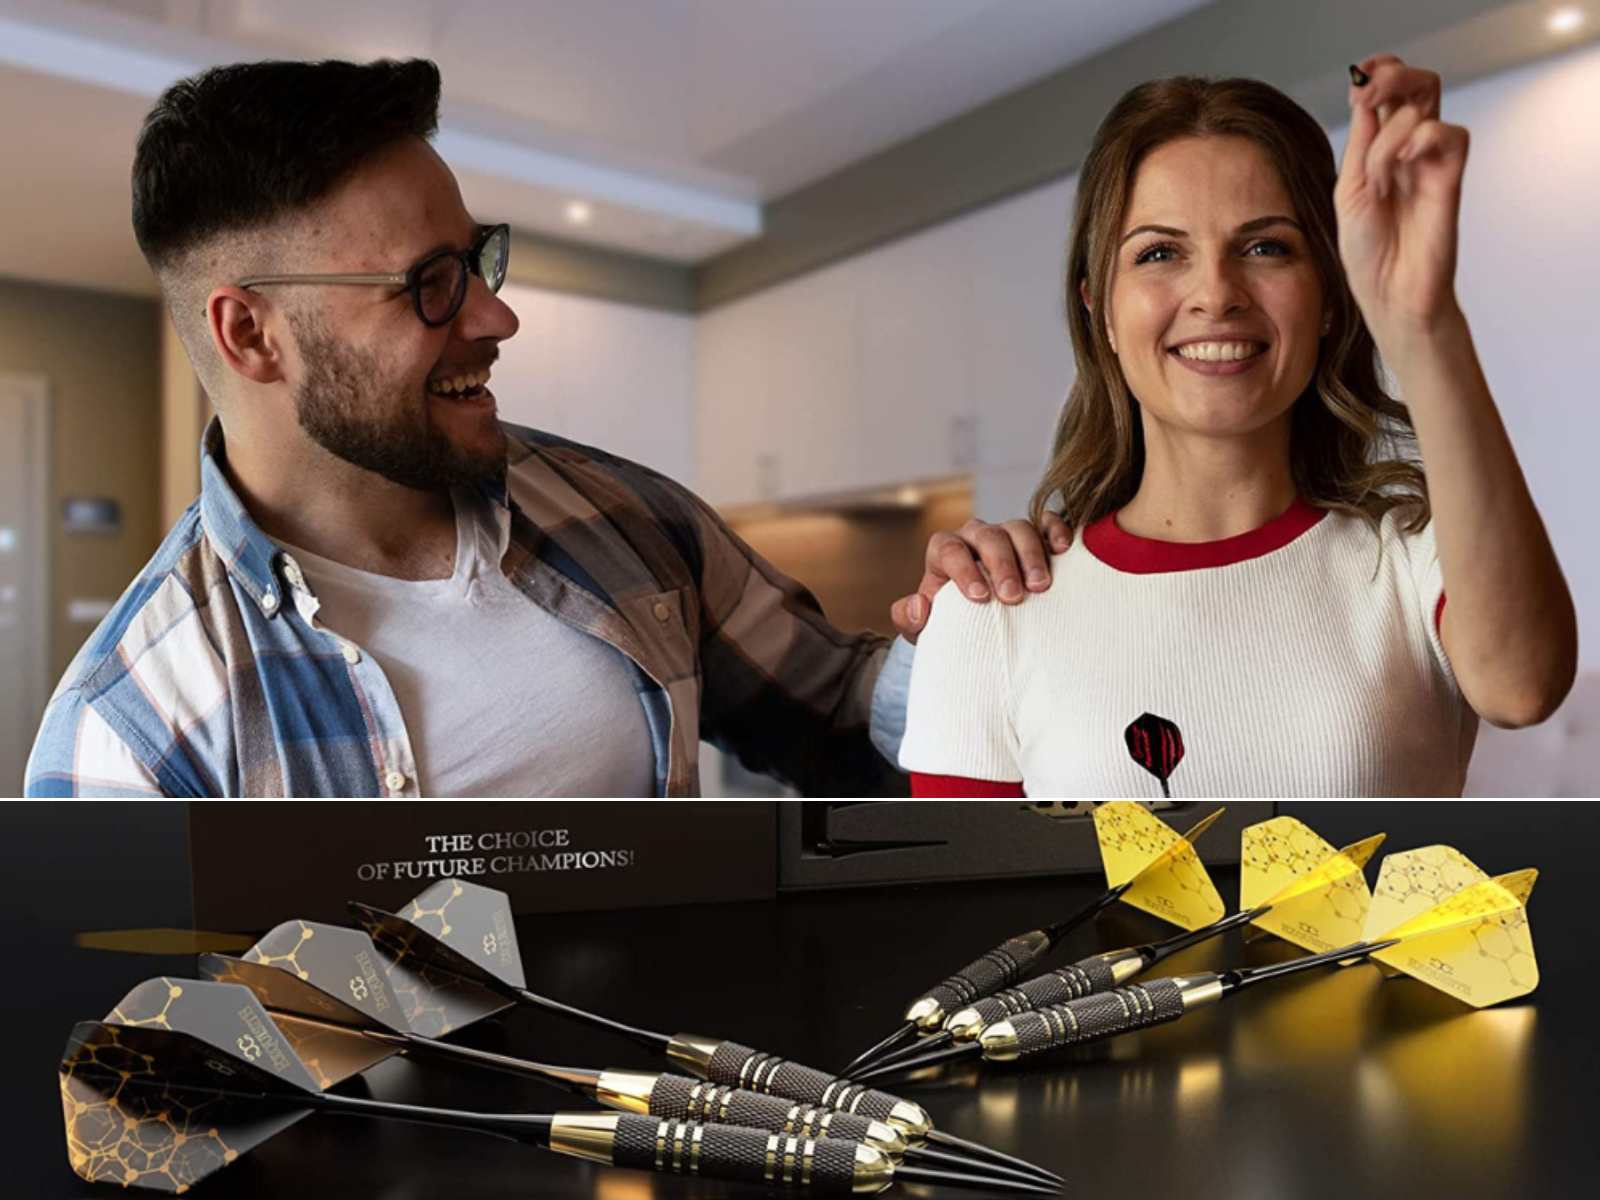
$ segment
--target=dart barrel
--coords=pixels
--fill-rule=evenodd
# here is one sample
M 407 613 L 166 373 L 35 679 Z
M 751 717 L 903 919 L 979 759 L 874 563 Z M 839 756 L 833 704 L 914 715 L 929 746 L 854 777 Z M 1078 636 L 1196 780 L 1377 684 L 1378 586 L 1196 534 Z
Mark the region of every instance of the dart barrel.
M 825 1137 L 866 1143 L 897 1159 L 908 1149 L 905 1136 L 895 1127 L 868 1117 L 794 1102 L 783 1098 L 676 1075 L 608 1069 L 600 1075 L 596 1099 L 613 1108 L 672 1120 L 739 1126 L 813 1139 Z
M 1131 978 L 1144 966 L 1143 957 L 1135 950 L 1111 955 L 1093 956 L 1072 965 L 1056 969 L 1014 988 L 1007 989 L 962 1010 L 950 1018 L 947 1028 L 959 1042 L 975 1040 L 988 1026 L 1018 1015 L 1109 991 Z
M 818 1107 L 865 1117 L 895 1127 L 912 1145 L 923 1141 L 934 1125 L 929 1115 L 917 1104 L 736 1043 L 691 1035 L 674 1036 L 666 1054 L 669 1060 L 696 1076 L 724 1086 L 759 1092 Z
M 1219 1002 L 1225 992 L 1222 980 L 1216 976 L 1194 976 L 1159 980 L 1130 986 L 1029 1013 L 1023 1013 L 988 1028 L 980 1038 L 986 1060 L 1003 1062 L 1014 1061 L 1065 1047 L 1103 1040 L 1129 1032 L 1176 1021 L 1187 1012 Z
M 554 1117 L 550 1138 L 550 1149 L 609 1165 L 651 1171 L 676 1173 L 723 1181 L 800 1188 L 827 1196 L 871 1195 L 886 1189 L 894 1180 L 894 1165 L 887 1155 L 870 1145 L 826 1138 L 807 1138 L 733 1126 L 706 1125 L 642 1115 L 620 1114 L 565 1114 Z
M 905 1019 L 924 1032 L 931 1032 L 943 1027 L 949 1014 L 1009 987 L 1034 970 L 1050 950 L 1050 939 L 1043 931 L 1034 931 L 1010 939 L 934 987 L 907 1010 Z

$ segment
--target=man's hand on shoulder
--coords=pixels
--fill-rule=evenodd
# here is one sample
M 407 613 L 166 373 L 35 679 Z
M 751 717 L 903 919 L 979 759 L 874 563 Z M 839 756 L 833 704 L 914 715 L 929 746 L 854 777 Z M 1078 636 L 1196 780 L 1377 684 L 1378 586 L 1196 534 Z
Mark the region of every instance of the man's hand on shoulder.
M 1045 513 L 1041 530 L 1020 519 L 992 525 L 973 518 L 954 532 L 938 531 L 929 541 L 925 561 L 925 573 L 916 593 L 896 601 L 890 610 L 896 630 L 908 641 L 914 644 L 928 620 L 934 595 L 949 581 L 954 581 L 962 594 L 974 602 L 985 603 L 997 595 L 1003 604 L 1019 604 L 1029 592 L 1040 592 L 1050 588 L 1050 554 L 1063 552 L 1072 544 L 1073 532 L 1057 513 Z

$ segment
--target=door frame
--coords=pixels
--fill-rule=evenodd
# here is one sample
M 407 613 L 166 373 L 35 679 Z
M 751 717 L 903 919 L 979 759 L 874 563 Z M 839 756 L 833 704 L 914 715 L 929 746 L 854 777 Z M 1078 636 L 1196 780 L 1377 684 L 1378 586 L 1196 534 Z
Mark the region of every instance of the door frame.
M 22 392 L 31 430 L 30 444 L 24 448 L 38 468 L 33 474 L 34 483 L 27 501 L 28 511 L 24 526 L 26 538 L 35 526 L 41 536 L 30 538 L 31 548 L 25 565 L 32 575 L 33 609 L 40 625 L 31 656 L 33 667 L 28 694 L 41 715 L 51 696 L 50 655 L 53 627 L 53 613 L 50 606 L 52 475 L 50 455 L 52 407 L 50 381 L 44 376 L 0 373 L 0 386 Z

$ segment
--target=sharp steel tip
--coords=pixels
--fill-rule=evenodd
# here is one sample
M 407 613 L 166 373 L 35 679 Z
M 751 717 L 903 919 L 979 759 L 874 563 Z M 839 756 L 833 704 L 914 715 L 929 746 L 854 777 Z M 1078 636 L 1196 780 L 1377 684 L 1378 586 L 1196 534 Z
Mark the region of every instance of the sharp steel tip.
M 849 1076 L 851 1081 L 860 1084 L 876 1084 L 883 1081 L 913 1074 L 926 1068 L 940 1065 L 946 1061 L 929 1055 L 927 1059 L 908 1060 L 879 1066 L 864 1073 Z
M 946 1031 L 942 1031 L 901 1050 L 881 1055 L 869 1061 L 868 1069 L 885 1070 L 905 1062 L 919 1061 L 925 1056 L 951 1046 L 955 1037 Z
M 896 1175 L 906 1183 L 919 1183 L 938 1186 L 964 1187 L 984 1190 L 1009 1192 L 1023 1194 L 1052 1195 L 1059 1194 L 1059 1188 L 1045 1184 L 980 1176 L 922 1168 L 901 1168 Z
M 1000 1165 L 1053 1181 L 1066 1182 L 1055 1175 L 1024 1160 L 938 1130 L 933 1130 L 927 1135 L 930 1143 L 959 1150 L 980 1163 Z
M 1064 1179 L 1043 1169 L 1029 1165 L 1025 1168 L 1009 1166 L 944 1150 L 937 1150 L 929 1146 L 917 1146 L 907 1152 L 907 1160 L 914 1165 L 927 1164 L 930 1169 L 948 1169 L 964 1174 L 975 1174 L 1017 1182 L 1036 1184 L 1042 1182 L 1059 1186 L 1065 1183 Z
M 857 1081 L 864 1071 L 874 1068 L 877 1064 L 876 1058 L 870 1054 L 860 1057 L 848 1064 L 841 1072 L 841 1077 L 850 1081 Z
M 887 1056 L 888 1052 L 896 1047 L 909 1036 L 915 1033 L 915 1025 L 907 1022 L 893 1033 L 858 1056 L 843 1070 L 844 1077 L 849 1078 L 861 1070 L 877 1063 L 879 1059 Z

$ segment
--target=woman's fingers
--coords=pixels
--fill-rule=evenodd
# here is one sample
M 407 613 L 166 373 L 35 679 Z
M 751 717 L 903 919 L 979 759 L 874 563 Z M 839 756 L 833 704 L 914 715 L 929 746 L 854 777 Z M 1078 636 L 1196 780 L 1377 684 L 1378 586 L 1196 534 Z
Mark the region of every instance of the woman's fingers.
M 1379 67 L 1396 64 L 1405 65 L 1402 59 L 1395 55 L 1387 53 L 1379 53 L 1368 57 L 1356 65 L 1370 77 Z
M 1347 198 L 1353 198 L 1364 193 L 1369 184 L 1367 166 L 1371 148 L 1378 133 L 1380 124 L 1377 112 L 1360 103 L 1353 96 L 1350 129 L 1345 148 L 1336 190 Z
M 1439 118 L 1442 81 L 1437 73 L 1409 66 L 1397 56 L 1379 53 L 1356 65 L 1369 78 L 1364 87 L 1351 87 L 1351 126 L 1340 171 L 1339 188 L 1348 198 L 1361 193 L 1367 188 L 1382 185 L 1382 196 L 1392 190 L 1392 156 L 1400 146 L 1381 140 L 1393 121 L 1404 118 L 1410 127 L 1405 130 L 1408 137 L 1419 122 Z M 1406 116 L 1407 108 L 1416 109 L 1415 118 Z
M 1396 156 L 1398 162 L 1417 162 L 1432 156 L 1444 158 L 1456 155 L 1464 158 L 1469 148 L 1470 136 L 1466 127 L 1435 121 L 1426 121 L 1421 124 Z
M 1377 199 L 1381 201 L 1387 199 L 1393 192 L 1396 157 L 1425 119 L 1420 109 L 1408 104 L 1401 108 L 1383 124 L 1368 151 L 1365 171 L 1366 177 Z
M 1442 79 L 1436 72 L 1410 66 L 1393 55 L 1379 55 L 1360 66 L 1372 80 L 1363 88 L 1355 89 L 1359 103 L 1374 110 L 1394 112 L 1404 105 L 1413 104 L 1421 108 L 1425 119 L 1439 118 Z

